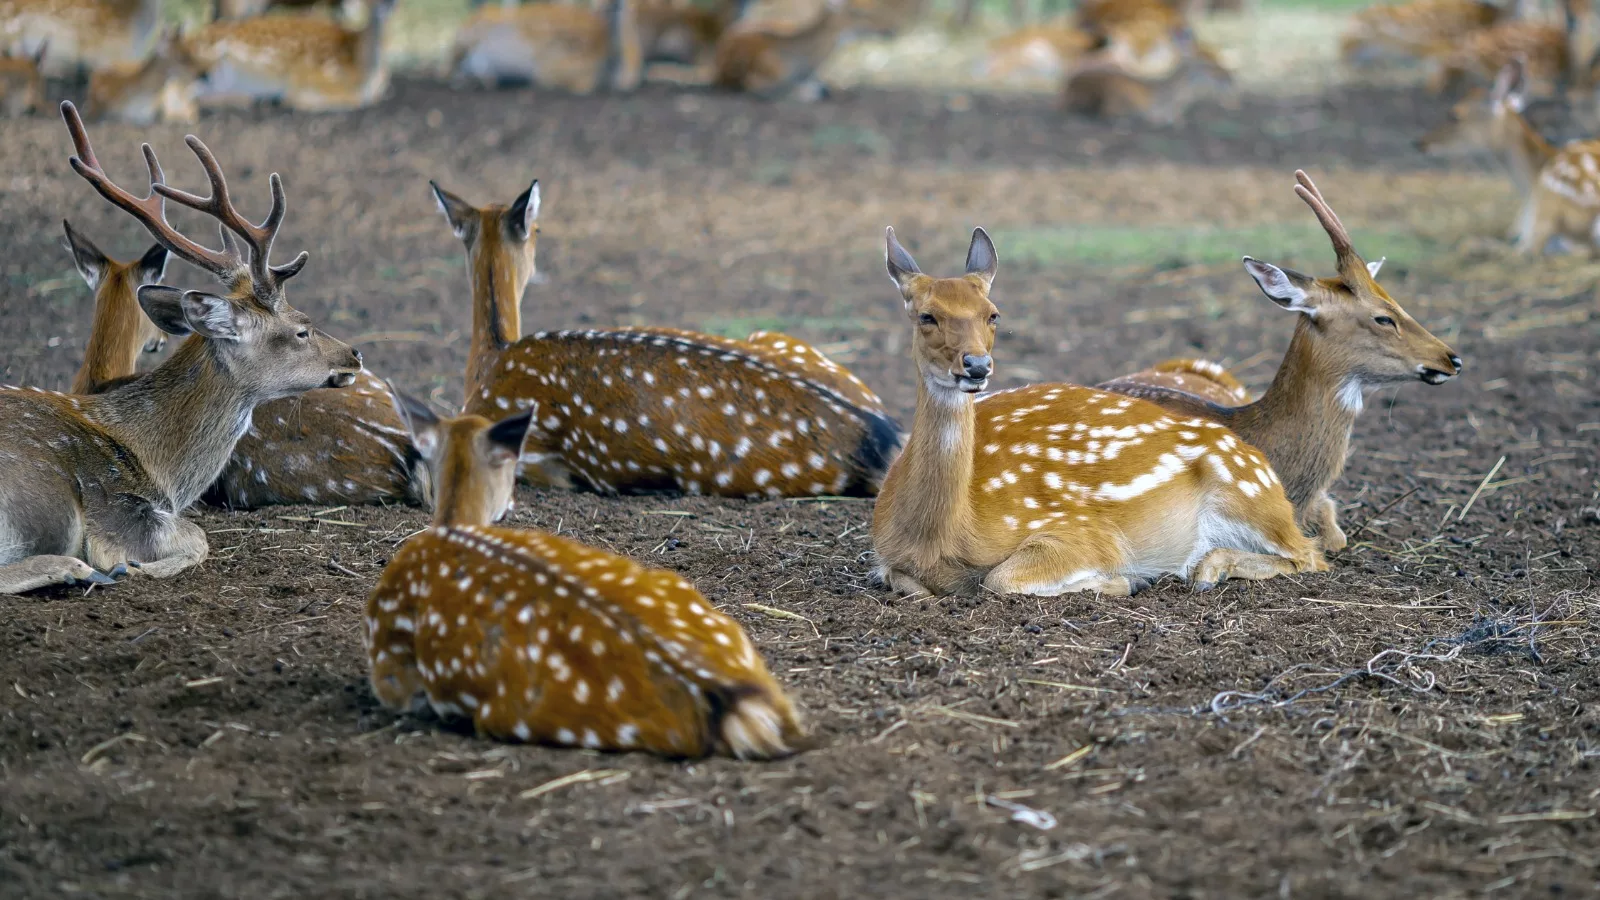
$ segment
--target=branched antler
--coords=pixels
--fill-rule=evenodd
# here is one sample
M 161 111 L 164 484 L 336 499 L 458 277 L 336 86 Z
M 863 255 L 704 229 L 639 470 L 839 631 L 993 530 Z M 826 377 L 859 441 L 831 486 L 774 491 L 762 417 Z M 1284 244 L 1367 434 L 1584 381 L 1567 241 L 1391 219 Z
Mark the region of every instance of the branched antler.
M 259 225 L 252 224 L 232 205 L 224 176 L 212 152 L 193 135 L 185 139 L 205 170 L 211 185 L 211 196 L 203 198 L 172 188 L 164 183 L 164 174 L 153 149 L 147 142 L 141 146 L 149 174 L 150 192 L 141 198 L 111 181 L 96 158 L 81 117 L 72 103 L 63 101 L 60 109 L 73 141 L 76 155 L 69 160 L 73 170 L 91 184 L 105 199 L 134 216 L 156 240 L 174 254 L 229 283 L 247 267 L 256 297 L 269 302 L 277 300 L 282 283 L 299 272 L 309 257 L 304 251 L 287 265 L 270 266 L 269 253 L 284 216 L 285 198 L 278 174 L 269 176 L 273 204 L 266 219 Z M 211 250 L 182 234 L 166 220 L 165 209 L 166 198 L 215 218 L 221 224 L 222 250 Z M 250 250 L 248 264 L 233 236 L 238 235 Z
M 1297 182 L 1295 192 L 1314 212 L 1329 238 L 1337 258 L 1341 274 L 1351 265 L 1365 272 L 1365 265 L 1355 250 L 1349 233 L 1310 178 L 1303 170 L 1296 170 L 1295 174 Z

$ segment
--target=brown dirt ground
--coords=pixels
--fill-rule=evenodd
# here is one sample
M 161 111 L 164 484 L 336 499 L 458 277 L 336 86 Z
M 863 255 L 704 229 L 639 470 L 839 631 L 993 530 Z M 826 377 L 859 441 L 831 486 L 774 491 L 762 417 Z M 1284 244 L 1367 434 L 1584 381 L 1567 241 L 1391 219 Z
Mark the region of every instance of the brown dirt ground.
M 973 223 L 1020 231 L 1063 223 L 1307 223 L 1289 172 L 1305 165 L 1354 225 L 1413 227 L 1464 249 L 1388 263 L 1389 289 L 1468 360 L 1467 376 L 1444 387 L 1408 386 L 1373 399 L 1338 494 L 1356 541 L 1327 574 L 1195 594 L 1170 581 L 1129 601 L 1094 598 L 897 601 L 866 582 L 870 502 L 743 502 L 526 493 L 515 518 L 681 571 L 750 631 L 814 722 L 821 748 L 779 763 L 675 762 L 496 744 L 378 707 L 366 686 L 358 612 L 382 564 L 424 517 L 415 509 L 200 511 L 212 558 L 182 578 L 6 599 L 0 622 L 0 894 L 8 896 L 295 897 L 1424 896 L 1582 896 L 1600 887 L 1600 669 L 1596 668 L 1600 326 L 1592 264 L 1517 261 L 1482 241 L 1509 219 L 1506 190 L 1473 168 L 1416 157 L 1408 142 L 1440 114 L 1411 92 L 1356 89 L 1313 98 L 1257 99 L 1173 131 L 1060 121 L 1047 100 L 857 91 L 809 108 L 649 90 L 633 97 L 579 100 L 532 92 L 462 94 L 408 81 L 382 107 L 349 116 L 228 115 L 201 123 L 248 209 L 260 209 L 268 170 L 286 174 L 291 221 L 280 247 L 314 251 L 293 298 L 332 332 L 360 342 L 374 370 L 447 403 L 458 398 L 468 321 L 460 250 L 427 198 L 427 177 L 477 200 L 508 199 L 536 175 L 546 187 L 540 263 L 551 279 L 529 293 L 526 327 L 648 321 L 733 332 L 776 325 L 826 345 L 906 415 L 912 396 L 897 299 L 881 273 L 881 226 L 895 223 L 930 270 L 953 269 Z M 1259 389 L 1291 330 L 1232 264 L 1089 267 L 1038 257 L 1009 263 L 1001 242 L 999 387 L 1039 377 L 1093 382 L 1173 353 L 1199 351 L 1238 366 Z M 62 215 L 123 256 L 146 241 L 67 170 L 65 130 L 44 118 L 5 126 L 0 211 L 0 380 L 63 387 L 82 352 L 90 301 L 57 245 Z M 198 180 L 174 130 L 97 126 L 91 131 L 113 175 L 135 178 L 138 139 L 150 137 L 179 185 Z M 1012 821 L 990 796 L 1054 814 L 1051 831 Z M 597 777 L 524 799 L 519 793 L 584 769 Z M 1499 457 L 1507 460 L 1464 517 L 1460 510 Z M 1326 272 L 1326 252 L 1297 264 Z

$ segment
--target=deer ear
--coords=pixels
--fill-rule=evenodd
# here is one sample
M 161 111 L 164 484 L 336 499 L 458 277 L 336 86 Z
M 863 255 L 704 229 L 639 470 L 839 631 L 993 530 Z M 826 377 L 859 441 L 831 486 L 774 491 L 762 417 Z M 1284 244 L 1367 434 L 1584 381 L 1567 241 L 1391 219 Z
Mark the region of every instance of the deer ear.
M 966 261 L 966 275 L 975 275 L 982 279 L 986 287 L 991 286 L 997 272 L 998 264 L 997 254 L 991 238 L 982 227 L 974 229 Z
M 1496 77 L 1491 93 L 1491 104 L 1497 105 L 1503 102 L 1517 112 L 1522 112 L 1526 103 L 1526 66 L 1525 57 L 1519 54 L 1504 65 Z
M 886 263 L 889 276 L 909 302 L 908 289 L 913 280 L 922 274 L 916 262 L 898 241 L 893 228 L 889 226 L 886 230 Z
M 240 339 L 238 316 L 234 304 L 226 298 L 199 291 L 187 291 L 182 295 L 181 300 L 184 316 L 192 331 L 212 340 L 233 342 Z
M 1307 289 L 1314 282 L 1308 276 L 1245 256 L 1243 262 L 1246 270 L 1252 277 L 1266 296 L 1285 309 L 1314 316 L 1317 308 L 1310 304 Z
M 95 291 L 110 268 L 110 260 L 94 244 L 72 227 L 68 221 L 63 220 L 63 226 L 66 237 L 68 251 L 72 254 L 75 267 L 90 289 Z
M 518 459 L 533 415 L 533 409 L 531 408 L 519 414 L 503 419 L 491 426 L 485 434 L 491 461 L 501 463 Z
M 164 277 L 169 255 L 166 248 L 158 244 L 151 247 L 140 259 L 136 265 L 137 283 L 141 285 L 159 283 Z
M 1383 257 L 1376 261 L 1366 263 L 1369 276 L 1375 280 L 1387 257 Z
M 430 180 L 429 184 L 439 208 L 446 218 L 454 234 L 461 239 L 465 239 L 469 229 L 476 221 L 476 209 L 461 198 L 442 189 L 434 182 Z
M 184 313 L 182 290 L 157 284 L 149 284 L 138 287 L 136 295 L 139 303 L 146 316 L 162 331 L 172 336 L 184 336 L 193 332 Z
M 507 214 L 507 220 L 511 227 L 513 238 L 524 243 L 534 232 L 540 208 L 540 189 L 538 181 L 534 180 L 530 187 L 514 201 Z
M 428 405 L 421 400 L 401 391 L 391 383 L 386 381 L 392 404 L 401 418 L 413 440 L 413 444 L 424 459 L 431 461 L 436 459 L 442 442 L 439 418 Z

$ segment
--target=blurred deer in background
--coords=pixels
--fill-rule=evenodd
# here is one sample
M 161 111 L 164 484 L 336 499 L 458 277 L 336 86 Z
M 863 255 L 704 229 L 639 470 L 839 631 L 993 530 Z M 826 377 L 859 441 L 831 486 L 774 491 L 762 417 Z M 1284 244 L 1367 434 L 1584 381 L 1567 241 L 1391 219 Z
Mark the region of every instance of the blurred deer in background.
M 201 562 L 209 551 L 205 531 L 180 515 L 220 472 L 257 403 L 324 385 L 347 386 L 360 370 L 360 356 L 349 347 L 311 328 L 308 318 L 287 304 L 283 287 L 308 261 L 305 252 L 283 265 L 270 264 L 270 250 L 286 209 L 280 179 L 270 175 L 272 207 L 262 224 L 250 223 L 232 204 L 224 176 L 209 148 L 192 136 L 186 140 L 206 171 L 212 194 L 204 198 L 167 187 L 154 151 L 143 147 L 152 193 L 141 199 L 113 183 L 100 166 L 75 107 L 62 105 L 75 148 L 72 168 L 110 202 L 133 215 L 169 252 L 215 275 L 227 291 L 220 295 L 147 284 L 137 290 L 140 307 L 163 332 L 190 337 L 156 370 L 105 393 L 86 397 L 19 389 L 0 390 L 0 419 L 9 423 L 0 452 L 0 593 L 17 593 L 56 583 L 107 582 L 131 565 L 151 577 L 168 577 Z M 223 226 L 223 250 L 210 250 L 178 232 L 165 219 L 164 198 L 206 214 Z
M 150 124 L 158 121 L 188 123 L 198 120 L 197 96 L 200 80 L 205 73 L 203 65 L 193 57 L 176 29 L 169 29 L 149 55 L 142 61 L 113 64 L 97 69 L 90 75 L 85 113 L 92 118 L 112 119 L 137 124 Z
M 94 294 L 93 324 L 83 360 L 70 388 L 72 395 L 97 393 L 134 375 L 141 353 L 159 351 L 165 344 L 165 335 L 141 309 L 136 293 L 143 284 L 159 284 L 164 275 L 168 259 L 168 250 L 159 242 L 133 263 L 124 263 L 110 258 L 64 220 L 66 242 L 76 268 Z
M 1069 384 L 1042 384 L 999 392 L 973 402 L 994 372 L 992 350 L 999 312 L 988 296 L 999 262 L 985 231 L 975 229 L 963 277 L 941 279 L 925 275 L 888 229 L 887 266 L 913 328 L 911 355 L 918 374 L 918 406 L 906 447 L 889 471 L 874 511 L 873 536 L 878 578 L 900 594 L 1015 593 L 1049 596 L 1083 590 L 1125 597 L 1165 573 L 1183 574 L 1201 591 L 1229 578 L 1264 579 L 1287 573 L 1327 569 L 1320 552 L 1295 526 L 1293 508 L 1265 458 L 1230 430 L 1202 418 L 1175 416 L 1145 401 Z
M 1469 35 L 1502 23 L 1511 15 L 1510 4 L 1504 6 L 1485 0 L 1411 0 L 1403 3 L 1370 6 L 1355 12 L 1350 25 L 1341 40 L 1341 56 L 1348 64 L 1364 64 L 1388 57 L 1401 58 L 1423 58 L 1443 47 L 1454 45 Z
M 817 71 L 837 47 L 852 19 L 848 0 L 825 0 L 810 22 L 793 29 L 784 29 L 768 24 L 735 26 L 726 33 L 715 49 L 711 82 L 715 87 L 748 93 L 766 99 L 777 99 L 790 96 L 803 100 L 818 100 L 826 90 L 815 77 Z
M 1155 124 L 1172 124 L 1182 120 L 1191 106 L 1201 99 L 1224 96 L 1232 90 L 1232 76 L 1211 53 L 1194 44 L 1186 35 L 1178 38 L 1179 60 L 1175 69 L 1160 78 L 1148 78 L 1130 74 L 1115 57 L 1099 51 L 1075 64 L 1063 90 L 1062 103 L 1064 110 L 1084 115 L 1108 118 L 1139 116 Z
M 826 494 L 872 495 L 900 444 L 900 432 L 879 398 L 854 376 L 802 341 L 782 334 L 758 332 L 744 342 L 668 328 L 622 328 L 521 334 L 519 305 L 528 281 L 534 276 L 539 194 L 537 181 L 508 206 L 477 207 L 431 184 L 450 229 L 466 244 L 473 299 L 473 334 L 466 377 L 466 412 L 487 417 L 531 408 L 535 413 L 524 450 L 524 477 L 535 484 L 586 488 L 605 493 L 675 492 L 750 497 L 804 496 Z
M 1173 369 L 1203 373 L 1216 385 L 1239 383 L 1215 364 L 1197 360 L 1177 360 L 1103 384 L 1100 388 L 1157 403 L 1174 415 L 1191 416 L 1221 423 L 1263 452 L 1281 481 L 1301 525 L 1320 535 L 1322 549 L 1331 552 L 1345 548 L 1348 539 L 1337 523 L 1337 507 L 1328 492 L 1345 467 L 1355 417 L 1364 407 L 1364 393 L 1378 387 L 1418 380 L 1435 386 L 1460 373 L 1463 363 L 1453 350 L 1415 321 L 1375 280 L 1383 260 L 1367 264 L 1354 249 L 1349 233 L 1305 172 L 1296 171 L 1296 194 L 1310 207 L 1328 235 L 1337 259 L 1337 275 L 1319 279 L 1245 256 L 1244 266 L 1266 296 L 1282 308 L 1299 314 L 1289 348 L 1271 385 L 1259 400 L 1246 405 L 1201 382 L 1200 389 Z
M 229 19 L 244 19 L 262 15 L 277 10 L 299 13 L 317 10 L 353 18 L 355 10 L 360 4 L 360 0 L 213 0 L 212 11 L 214 20 Z
M 617 91 L 632 91 L 642 81 L 644 60 L 639 17 L 632 0 L 609 0 L 604 11 L 558 3 L 540 3 L 518 6 L 479 6 L 457 30 L 449 68 L 454 77 L 490 87 L 505 83 L 528 82 L 587 95 L 602 86 Z
M 674 4 L 665 0 L 645 0 L 637 4 L 636 15 L 641 57 L 645 65 L 663 63 L 697 67 L 709 65 L 716 45 L 722 36 L 743 13 L 747 0 L 723 0 L 710 7 Z
M 1026 27 L 991 40 L 988 45 L 986 57 L 980 65 L 979 77 L 1006 81 L 1022 75 L 1056 80 L 1064 77 L 1069 66 L 1099 44 L 1099 39 L 1089 32 L 1070 24 L 1047 23 Z
M 386 567 L 367 604 L 365 636 L 374 693 L 389 708 L 407 710 L 420 695 L 440 715 L 469 717 L 478 733 L 500 739 L 602 750 L 643 750 L 671 757 L 701 757 L 716 751 L 748 760 L 786 756 L 798 749 L 804 734 L 796 711 L 740 625 L 721 613 L 681 576 L 543 532 L 493 526 L 511 507 L 520 449 L 534 413 L 527 410 L 494 423 L 473 414 L 440 421 L 418 400 L 395 396 L 434 471 L 438 487 L 432 527 L 408 539 Z
M 1579 62 L 1573 59 L 1566 31 L 1558 26 L 1529 21 L 1509 21 L 1452 39 L 1440 41 L 1431 55 L 1437 64 L 1429 79 L 1429 88 L 1438 94 L 1457 93 L 1474 84 L 1491 83 L 1506 65 L 1519 58 L 1524 60 L 1525 78 L 1531 82 L 1530 89 L 1541 95 L 1554 94 L 1568 86 Z
M 17 118 L 37 111 L 44 105 L 44 89 L 41 65 L 48 48 L 48 41 L 40 44 L 31 56 L 15 56 L 8 53 L 0 54 L 0 117 Z
M 1418 147 L 1426 152 L 1463 148 L 1489 149 L 1505 167 L 1522 199 L 1522 208 L 1510 233 L 1520 253 L 1543 252 L 1552 237 L 1572 240 L 1590 248 L 1591 252 L 1600 251 L 1600 141 L 1576 141 L 1556 149 L 1521 114 L 1528 96 L 1523 62 L 1519 57 L 1502 69 L 1486 99 L 1472 98 L 1455 104 L 1450 121 L 1419 139 Z
M 84 71 L 114 63 L 135 61 L 144 57 L 161 28 L 161 0 L 0 0 L 0 47 L 17 56 L 42 55 L 40 67 L 44 74 L 56 77 L 76 77 Z
M 383 36 L 396 0 L 372 0 L 364 27 L 355 30 L 324 16 L 268 16 L 212 22 L 186 40 L 188 52 L 207 72 L 198 97 L 202 106 L 247 105 L 262 101 L 279 101 L 291 108 L 303 111 L 350 110 L 375 103 L 388 91 L 389 71 L 383 59 Z

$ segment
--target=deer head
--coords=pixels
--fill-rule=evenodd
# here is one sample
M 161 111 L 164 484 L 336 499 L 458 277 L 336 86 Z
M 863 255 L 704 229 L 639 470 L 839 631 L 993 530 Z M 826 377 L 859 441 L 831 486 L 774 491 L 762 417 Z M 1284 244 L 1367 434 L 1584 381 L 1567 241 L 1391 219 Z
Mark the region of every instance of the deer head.
M 212 357 L 220 367 L 246 386 L 255 403 L 323 387 L 350 386 L 361 369 L 360 353 L 312 327 L 309 318 L 288 304 L 283 285 L 301 270 L 310 256 L 304 251 L 287 264 L 272 266 L 269 253 L 286 211 L 282 182 L 275 172 L 269 178 L 273 205 L 261 224 L 250 223 L 233 205 L 221 167 L 204 143 L 192 135 L 185 139 L 208 175 L 211 196 L 201 197 L 168 187 L 154 150 L 146 143 L 142 148 L 150 180 L 150 192 L 141 199 L 111 181 L 98 162 L 77 109 L 66 101 L 61 110 L 76 148 L 69 164 L 107 200 L 131 214 L 170 252 L 215 276 L 226 290 L 220 294 L 148 284 L 138 288 L 139 305 L 159 329 L 173 335 L 196 334 L 207 340 Z M 164 199 L 207 214 L 220 223 L 222 250 L 211 250 L 177 231 L 166 219 Z
M 1342 374 L 1340 400 L 1348 407 L 1360 409 L 1362 388 L 1415 379 L 1437 386 L 1461 371 L 1462 361 L 1453 350 L 1416 322 L 1374 279 L 1384 260 L 1367 264 L 1356 252 L 1347 231 L 1305 172 L 1297 171 L 1296 194 L 1314 211 L 1332 243 L 1338 264 L 1336 277 L 1316 278 L 1244 256 L 1244 267 L 1265 294 L 1279 306 L 1303 316 L 1302 326 L 1314 340 L 1315 353 L 1325 354 L 1326 369 Z
M 518 459 L 532 416 L 531 410 L 494 422 L 473 414 L 441 419 L 425 403 L 390 386 L 391 397 L 427 467 L 434 489 L 434 525 L 469 526 L 488 525 L 501 519 L 512 509 Z
M 999 313 L 988 295 L 999 264 L 992 241 L 982 228 L 974 229 L 963 277 L 938 279 L 923 274 L 910 254 L 899 243 L 891 226 L 887 231 L 886 263 L 889 274 L 904 298 L 906 313 L 915 326 L 912 351 L 925 385 L 934 396 L 953 391 L 976 393 L 984 390 L 993 371 L 992 350 Z
M 428 182 L 435 199 L 455 235 L 465 243 L 471 263 L 476 266 L 480 258 L 512 259 L 516 283 L 524 286 L 536 277 L 536 244 L 539 231 L 540 189 L 537 179 L 508 206 L 493 204 L 480 208 L 441 188 L 433 181 Z
M 1521 56 L 1509 63 L 1499 72 L 1488 94 L 1479 92 L 1454 104 L 1447 122 L 1433 129 L 1416 141 L 1417 148 L 1424 152 L 1503 147 L 1514 144 L 1522 135 L 1521 115 L 1525 107 L 1527 86 L 1526 63 Z
M 164 276 L 169 256 L 165 247 L 159 244 L 152 246 L 137 260 L 131 263 L 123 263 L 109 257 L 68 222 L 63 220 L 66 246 L 80 275 L 97 298 L 97 311 L 104 305 L 98 301 L 105 292 L 116 292 L 120 297 L 133 298 L 141 285 L 159 283 Z M 131 314 L 139 318 L 139 344 L 147 353 L 159 350 L 165 341 L 165 336 L 148 318 L 135 311 Z M 96 329 L 105 323 L 97 322 Z

